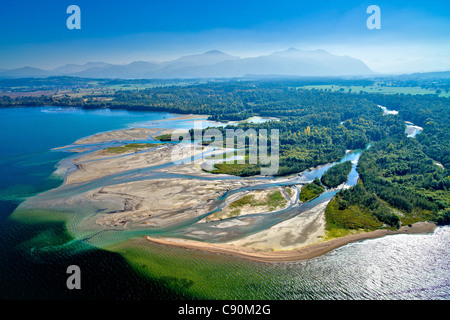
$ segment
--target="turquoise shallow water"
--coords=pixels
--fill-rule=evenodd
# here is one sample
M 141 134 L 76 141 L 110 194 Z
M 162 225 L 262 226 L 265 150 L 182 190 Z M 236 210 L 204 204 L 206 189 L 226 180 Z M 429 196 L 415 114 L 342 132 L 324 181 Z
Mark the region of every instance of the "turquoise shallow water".
M 142 125 L 155 126 L 158 120 L 173 115 L 166 113 L 138 112 L 99 110 L 88 111 L 68 108 L 42 108 L 0 109 L 1 132 L 0 139 L 0 243 L 0 298 L 64 298 L 163 299 L 184 298 L 200 292 L 197 296 L 209 298 L 229 297 L 234 298 L 313 299 L 450 299 L 450 278 L 449 274 L 450 248 L 450 227 L 439 228 L 432 235 L 398 235 L 347 245 L 319 258 L 296 263 L 264 264 L 251 262 L 231 257 L 222 257 L 201 253 L 186 252 L 180 249 L 155 247 L 151 248 L 154 259 L 167 259 L 158 263 L 166 266 L 167 274 L 159 274 L 149 279 L 136 272 L 120 255 L 94 248 L 89 241 L 72 240 L 66 233 L 64 224 L 60 222 L 47 222 L 29 225 L 7 218 L 24 199 L 60 185 L 61 179 L 52 175 L 58 162 L 71 154 L 50 149 L 72 143 L 79 138 L 103 131 Z M 69 264 L 79 264 L 83 272 L 83 289 L 78 292 L 68 291 L 65 286 L 65 270 Z M 173 279 L 182 276 L 186 283 L 195 282 L 194 286 L 202 289 L 194 292 L 171 286 Z M 193 123 L 189 121 L 166 121 L 166 127 L 189 127 Z M 92 235 L 101 239 L 114 238 L 115 231 Z M 71 207 L 62 213 L 71 215 Z M 77 208 L 88 212 L 91 208 Z M 222 272 L 212 272 L 218 269 Z

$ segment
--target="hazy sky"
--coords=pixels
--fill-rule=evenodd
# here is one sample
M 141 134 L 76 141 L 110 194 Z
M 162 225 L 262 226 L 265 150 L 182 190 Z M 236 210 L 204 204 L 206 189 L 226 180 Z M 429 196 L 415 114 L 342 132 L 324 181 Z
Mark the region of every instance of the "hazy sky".
M 197 53 L 215 49 L 242 57 L 261 55 L 293 47 L 300 49 L 324 49 L 334 54 L 351 56 L 363 60 L 374 72 L 390 73 L 450 70 L 450 1 L 377 1 L 309 1 L 291 0 L 265 1 L 229 0 L 225 1 L 207 0 L 116 1 L 56 0 L 50 1 L 16 0 L 2 3 L 0 11 L 0 68 L 12 68 L 26 66 L 52 68 L 68 63 L 85 63 L 91 61 L 101 61 L 113 63 L 126 63 L 138 60 L 151 61 L 169 60 L 183 55 Z M 66 10 L 69 5 L 78 5 L 81 9 L 81 30 L 69 30 L 66 26 L 67 15 Z M 366 13 L 367 6 L 377 4 L 381 9 L 381 30 L 368 30 L 366 20 L 370 15 Z

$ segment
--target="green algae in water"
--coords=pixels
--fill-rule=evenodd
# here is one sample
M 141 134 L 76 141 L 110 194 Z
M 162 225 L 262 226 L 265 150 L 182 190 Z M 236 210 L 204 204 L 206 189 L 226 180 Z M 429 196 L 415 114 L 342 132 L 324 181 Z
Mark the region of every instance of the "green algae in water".
M 145 275 L 151 279 L 163 282 L 171 289 L 185 295 L 191 295 L 201 299 L 272 299 L 277 298 L 277 292 L 272 285 L 277 276 L 277 271 L 268 264 L 255 262 L 231 256 L 186 249 L 155 244 L 141 238 L 132 240 L 107 248 L 109 250 L 118 253 L 124 257 L 136 271 Z

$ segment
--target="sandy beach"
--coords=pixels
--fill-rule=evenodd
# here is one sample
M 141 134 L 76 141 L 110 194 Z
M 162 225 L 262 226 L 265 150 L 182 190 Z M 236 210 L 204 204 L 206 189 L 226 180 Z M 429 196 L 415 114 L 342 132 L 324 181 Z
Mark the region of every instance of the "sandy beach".
M 152 128 L 130 128 L 132 129 L 117 130 L 99 133 L 94 135 L 83 138 L 78 140 L 73 143 L 74 145 L 104 143 L 104 142 L 122 140 L 131 140 L 129 141 L 138 140 L 144 140 L 149 139 L 149 137 L 164 129 Z
M 145 239 L 152 243 L 168 246 L 174 246 L 190 250 L 198 250 L 211 253 L 224 254 L 238 257 L 255 261 L 272 263 L 297 261 L 311 259 L 320 256 L 340 247 L 350 243 L 369 239 L 373 239 L 396 234 L 415 234 L 432 233 L 436 227 L 435 224 L 427 222 L 419 222 L 409 226 L 405 226 L 396 231 L 388 230 L 379 230 L 347 236 L 307 246 L 301 249 L 273 251 L 259 251 L 231 244 L 219 244 L 181 239 L 165 238 L 152 238 L 146 235 Z

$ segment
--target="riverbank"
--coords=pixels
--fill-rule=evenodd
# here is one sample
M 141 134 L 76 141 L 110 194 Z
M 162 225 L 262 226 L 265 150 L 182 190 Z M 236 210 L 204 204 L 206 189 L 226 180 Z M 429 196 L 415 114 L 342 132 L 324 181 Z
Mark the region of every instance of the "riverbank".
M 379 238 L 390 235 L 401 234 L 421 234 L 432 233 L 436 227 L 435 223 L 425 222 L 419 222 L 409 226 L 404 226 L 397 230 L 390 230 L 384 229 L 342 237 L 323 242 L 310 245 L 303 248 L 292 250 L 268 251 L 260 251 L 230 244 L 226 244 L 208 243 L 197 241 L 183 239 L 165 238 L 157 238 L 145 236 L 146 240 L 152 243 L 167 246 L 173 246 L 190 250 L 196 250 L 211 253 L 230 255 L 250 260 L 269 263 L 286 262 L 290 262 L 311 259 L 325 254 L 335 249 L 350 243 L 365 240 Z

